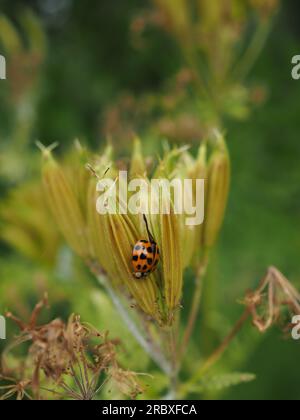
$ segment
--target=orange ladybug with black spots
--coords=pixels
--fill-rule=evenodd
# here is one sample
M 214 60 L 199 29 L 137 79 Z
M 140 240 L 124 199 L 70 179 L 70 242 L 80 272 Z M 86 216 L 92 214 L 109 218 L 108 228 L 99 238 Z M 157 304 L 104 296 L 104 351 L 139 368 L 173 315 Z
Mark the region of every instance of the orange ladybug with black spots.
M 149 230 L 148 223 L 146 217 L 144 216 L 146 227 L 149 238 L 148 240 L 142 239 L 135 244 L 133 248 L 132 258 L 133 274 L 136 279 L 144 278 L 148 276 L 155 271 L 158 265 L 160 258 L 160 253 L 159 248 Z

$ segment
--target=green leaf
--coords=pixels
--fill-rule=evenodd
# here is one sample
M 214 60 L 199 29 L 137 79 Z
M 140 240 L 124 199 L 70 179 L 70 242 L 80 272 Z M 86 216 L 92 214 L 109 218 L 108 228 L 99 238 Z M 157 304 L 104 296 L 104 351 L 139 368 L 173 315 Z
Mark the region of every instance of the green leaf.
M 200 382 L 196 384 L 191 388 L 191 392 L 198 392 L 202 393 L 206 391 L 219 391 L 223 389 L 254 381 L 256 379 L 256 375 L 249 373 L 243 373 L 236 372 L 232 373 L 210 376 L 204 377 Z

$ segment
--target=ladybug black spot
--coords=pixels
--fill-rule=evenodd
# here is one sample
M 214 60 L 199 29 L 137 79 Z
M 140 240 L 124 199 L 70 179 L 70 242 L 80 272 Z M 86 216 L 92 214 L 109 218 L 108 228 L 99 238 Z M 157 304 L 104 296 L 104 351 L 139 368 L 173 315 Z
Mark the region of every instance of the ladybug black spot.
M 153 251 L 152 247 L 148 247 L 147 250 L 148 253 L 152 253 Z
M 139 270 L 141 270 L 142 266 L 141 268 L 141 265 L 138 265 L 137 268 Z
M 138 255 L 137 257 L 136 255 L 132 257 L 133 262 L 134 261 L 138 261 Z
M 148 258 L 147 261 L 147 262 L 150 266 L 151 264 L 152 266 L 153 260 L 152 258 Z
M 147 258 L 147 256 L 146 255 L 142 253 L 140 257 L 141 260 L 146 260 Z
M 146 265 L 143 266 L 143 271 L 147 270 L 148 266 Z

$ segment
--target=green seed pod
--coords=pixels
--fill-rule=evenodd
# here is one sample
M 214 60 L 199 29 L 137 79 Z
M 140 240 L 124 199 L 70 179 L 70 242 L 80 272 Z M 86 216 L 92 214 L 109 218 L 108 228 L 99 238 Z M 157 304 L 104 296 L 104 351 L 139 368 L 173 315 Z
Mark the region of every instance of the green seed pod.
M 91 175 L 90 171 L 87 170 L 86 165 L 90 158 L 88 150 L 80 144 L 79 140 L 75 140 L 74 146 L 68 154 L 66 159 L 62 163 L 64 171 L 73 190 L 75 194 L 81 210 L 83 215 L 86 215 L 87 209 L 87 197 L 89 182 L 90 184 Z
M 115 167 L 113 163 L 113 148 L 109 143 L 105 148 L 104 152 L 99 155 L 98 154 L 92 162 L 92 165 L 95 171 L 99 178 L 102 178 L 104 174 L 109 173 L 110 177 L 116 177 L 117 173 Z
M 89 201 L 87 206 L 88 210 L 87 221 L 88 233 L 89 245 L 92 258 L 103 268 L 106 273 L 109 273 L 110 279 L 113 285 L 117 284 L 118 277 L 118 273 L 115 266 L 114 261 L 112 264 L 112 257 L 110 253 L 111 251 L 107 245 L 106 247 L 106 242 L 104 226 L 104 218 L 108 216 L 98 214 L 96 207 L 97 199 L 96 183 L 97 183 L 96 179 L 92 178 L 90 182 L 87 200 Z
M 206 143 L 202 143 L 199 148 L 198 155 L 196 160 L 193 166 L 192 165 L 188 171 L 188 176 L 192 179 L 196 180 L 197 179 L 205 179 L 207 174 L 207 147 Z
M 179 220 L 178 216 L 171 213 L 170 215 L 161 215 L 160 220 L 161 227 L 162 245 L 161 249 L 162 255 L 163 267 L 162 265 L 163 275 L 164 289 L 167 307 L 171 311 L 177 308 L 180 302 L 182 296 L 183 274 L 183 266 L 181 248 L 181 244 Z
M 137 229 L 130 216 L 116 214 L 118 215 L 108 215 L 100 216 L 104 234 L 105 242 L 103 240 L 103 246 L 107 247 L 107 250 L 110 256 L 108 263 L 108 273 L 110 278 L 117 273 L 117 282 L 125 285 L 130 294 L 135 300 L 138 306 L 146 313 L 154 318 L 157 322 L 162 323 L 161 314 L 159 308 L 160 294 L 154 275 L 141 279 L 134 278 L 132 268 L 132 255 L 133 247 L 137 241 L 143 238 L 142 234 Z
M 184 198 L 195 206 L 196 204 L 196 193 L 197 195 L 196 184 L 196 180 L 204 180 L 206 183 L 207 173 L 207 147 L 205 142 L 200 145 L 197 158 L 195 160 L 187 151 L 183 155 L 183 161 L 181 162 L 179 175 L 183 179 L 188 179 L 193 181 L 193 187 L 191 192 L 185 192 L 185 194 L 189 193 L 190 197 L 187 196 Z M 202 240 L 203 224 L 193 226 L 189 226 L 186 224 L 186 220 L 189 215 L 184 213 L 180 219 L 180 224 L 182 244 L 183 267 L 186 268 L 191 265 L 195 257 L 199 256 L 202 248 L 201 244 Z
M 160 194 L 160 207 L 163 211 L 158 215 L 150 215 L 151 225 L 155 240 L 159 246 L 161 257 L 160 270 L 159 268 L 162 293 L 164 297 L 165 309 L 167 316 L 167 322 L 171 324 L 174 319 L 174 312 L 180 303 L 182 295 L 183 277 L 183 258 L 182 253 L 181 222 L 181 215 L 174 214 L 174 210 L 171 204 L 170 214 L 163 214 L 167 204 L 165 194 Z
M 185 218 L 181 218 L 180 223 L 181 221 L 181 226 L 180 224 L 181 230 L 182 252 L 183 268 L 185 269 L 189 267 L 192 261 L 194 256 L 197 249 L 198 243 L 197 239 L 198 237 L 198 231 L 199 229 L 195 226 L 186 226 L 185 222 Z
M 197 237 L 198 227 L 194 226 L 189 226 L 186 224 L 186 220 L 189 215 L 184 213 L 182 215 L 178 215 L 180 232 L 181 244 L 182 263 L 184 269 L 189 266 L 193 258 L 197 245 Z M 195 178 L 193 169 L 195 168 L 196 162 L 192 155 L 186 151 L 183 153 L 181 158 L 174 173 L 174 178 L 182 179 L 181 180 L 183 184 L 185 179 L 191 179 L 193 182 Z M 195 190 L 191 188 L 191 191 L 186 191 L 185 193 L 184 200 L 188 200 L 190 203 L 194 203 L 194 196 Z
M 54 159 L 49 151 L 44 150 L 43 175 L 44 190 L 49 204 L 50 209 L 59 228 L 64 237 L 74 251 L 80 256 L 84 258 L 88 258 L 88 241 L 86 235 L 86 225 L 84 217 L 82 213 L 78 199 L 70 181 L 64 170 Z
M 217 140 L 208 165 L 208 177 L 207 184 L 205 218 L 203 230 L 203 244 L 204 248 L 211 248 L 215 243 L 224 218 L 227 203 L 230 181 L 230 163 L 228 151 L 224 139 L 219 132 L 217 134 Z
M 160 298 L 160 292 L 155 279 L 154 275 L 141 279 L 134 278 L 132 263 L 132 258 L 133 248 L 137 241 L 144 238 L 147 239 L 143 231 L 139 229 L 139 217 L 126 214 L 99 214 L 96 209 L 96 202 L 97 196 L 95 183 L 90 186 L 89 200 L 90 204 L 88 217 L 89 235 L 95 257 L 104 269 L 114 287 L 118 287 L 127 290 L 127 294 L 131 295 L 138 306 L 147 314 L 154 318 L 158 323 L 162 324 L 162 318 L 159 306 Z M 114 205 L 113 200 L 116 200 L 115 206 L 118 207 L 120 200 L 118 196 L 114 199 L 112 196 L 110 204 Z M 118 183 L 116 180 L 116 190 L 118 190 Z
M 154 179 L 163 178 L 171 179 L 179 175 L 182 168 L 180 164 L 181 163 L 186 152 L 188 148 L 185 146 L 181 148 L 177 148 L 170 150 L 168 149 L 164 157 L 160 162 L 154 173 L 153 177 Z
M 133 150 L 130 169 L 130 178 L 134 178 L 138 176 L 145 176 L 146 172 L 147 172 L 145 163 L 144 158 L 142 152 L 142 147 L 141 142 L 139 138 L 135 138 L 133 146 Z
M 56 260 L 58 249 L 60 245 L 60 236 L 53 221 L 45 200 L 44 192 L 40 182 L 29 182 L 13 190 L 0 206 L 0 214 L 2 221 L 0 233 L 1 238 L 26 256 L 34 260 L 49 266 L 53 266 Z
M 193 166 L 189 175 L 193 180 L 199 179 L 204 180 L 205 184 L 204 187 L 206 190 L 208 172 L 207 163 L 207 146 L 204 141 L 199 148 L 197 159 L 195 163 L 194 168 Z M 196 244 L 195 253 L 194 252 L 195 257 L 199 257 L 201 253 L 202 249 L 202 238 L 204 227 L 204 222 L 203 224 L 196 226 L 196 241 L 195 239 Z M 197 193 L 194 191 L 194 195 Z M 206 199 L 204 196 L 204 200 Z M 195 201 L 195 196 L 194 199 Z

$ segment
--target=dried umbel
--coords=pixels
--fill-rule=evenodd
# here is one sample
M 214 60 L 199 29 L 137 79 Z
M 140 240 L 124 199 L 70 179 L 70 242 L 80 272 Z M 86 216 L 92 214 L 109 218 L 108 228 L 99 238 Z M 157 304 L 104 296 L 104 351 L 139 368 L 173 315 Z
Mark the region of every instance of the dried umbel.
M 0 400 L 7 400 L 11 399 L 15 397 L 16 400 L 21 400 L 25 399 L 32 400 L 30 393 L 31 387 L 32 384 L 30 380 L 21 380 L 19 381 L 12 377 L 0 375 L 0 381 L 6 382 L 7 384 L 0 387 Z
M 275 324 L 289 324 L 294 315 L 300 315 L 300 294 L 284 275 L 279 270 L 274 267 L 270 267 L 266 275 L 262 280 L 258 288 L 254 291 L 247 294 L 244 303 L 252 317 L 254 326 L 261 332 L 265 332 L 272 326 Z M 283 311 L 286 310 L 288 317 L 288 321 L 283 318 L 287 315 Z
M 66 325 L 61 319 L 56 319 L 45 325 L 37 325 L 38 316 L 43 307 L 47 304 L 47 297 L 37 304 L 33 312 L 29 323 L 25 323 L 11 314 L 7 314 L 18 326 L 21 331 L 19 335 L 3 353 L 1 362 L 0 380 L 9 383 L 0 388 L 0 399 L 5 399 L 16 395 L 17 399 L 42 399 L 55 396 L 63 399 L 86 400 L 92 400 L 100 397 L 102 389 L 105 385 L 116 387 L 120 393 L 126 397 L 135 398 L 143 391 L 135 373 L 122 368 L 117 359 L 118 340 L 108 340 L 108 333 L 100 333 L 92 327 L 82 323 L 79 316 L 72 315 Z M 18 364 L 11 364 L 11 355 L 15 349 L 24 343 L 30 343 L 29 349 L 26 357 L 21 359 Z
M 296 326 L 292 322 L 295 315 L 297 319 L 300 314 L 300 294 L 286 277 L 275 267 L 270 267 L 257 288 L 253 291 L 248 292 L 242 302 L 246 307 L 242 315 L 219 346 L 207 359 L 204 363 L 194 366 L 194 372 L 191 378 L 183 385 L 179 391 L 180 397 L 185 397 L 188 393 L 199 389 L 199 382 L 204 381 L 206 374 L 220 359 L 249 319 L 251 319 L 254 326 L 261 333 L 265 332 L 275 325 L 279 325 L 285 333 L 291 333 L 291 329 Z M 235 374 L 232 379 L 237 379 Z

